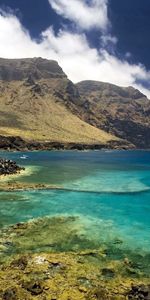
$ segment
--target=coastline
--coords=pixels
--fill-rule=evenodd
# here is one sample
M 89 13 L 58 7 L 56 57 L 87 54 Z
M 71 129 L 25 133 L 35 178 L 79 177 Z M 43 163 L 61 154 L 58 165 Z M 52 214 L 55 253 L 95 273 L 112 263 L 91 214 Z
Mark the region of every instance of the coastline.
M 0 134 L 0 151 L 21 151 L 25 152 L 39 150 L 37 151 L 50 150 L 48 151 L 57 150 L 76 150 L 80 151 L 91 150 L 122 150 L 133 150 L 137 148 L 134 145 L 130 143 L 125 140 L 111 141 L 105 144 L 95 143 L 83 143 L 54 141 L 27 141 L 17 136 L 16 137 L 10 136 L 1 136 Z

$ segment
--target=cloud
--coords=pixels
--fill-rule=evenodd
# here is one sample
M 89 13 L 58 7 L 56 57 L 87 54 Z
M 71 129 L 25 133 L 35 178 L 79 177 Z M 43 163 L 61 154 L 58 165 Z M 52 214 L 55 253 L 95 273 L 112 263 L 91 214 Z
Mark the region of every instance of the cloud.
M 127 86 L 131 85 L 139 89 L 143 92 L 150 98 L 150 91 L 146 88 L 146 84 L 142 85 L 142 83 L 150 82 L 150 72 L 146 71 L 145 67 L 140 64 L 136 65 L 130 64 L 125 60 L 118 59 L 115 55 L 109 54 L 107 50 L 101 49 L 91 48 L 85 34 L 73 33 L 66 30 L 60 30 L 56 35 L 52 27 L 51 27 L 41 33 L 41 40 L 37 41 L 32 39 L 29 33 L 21 24 L 15 15 L 5 14 L 1 12 L 0 15 L 0 57 L 11 58 L 42 57 L 57 60 L 65 72 L 72 81 L 75 82 L 88 79 L 103 81 L 113 83 L 122 86 Z
M 78 27 L 83 29 L 85 30 L 89 30 L 94 28 L 98 28 L 102 30 L 106 30 L 108 26 L 109 22 L 107 14 L 107 0 L 91 0 L 89 4 L 86 0 L 85 1 L 81 0 L 49 0 L 51 7 L 55 10 L 57 14 L 61 15 L 65 18 L 69 20 L 74 22 Z

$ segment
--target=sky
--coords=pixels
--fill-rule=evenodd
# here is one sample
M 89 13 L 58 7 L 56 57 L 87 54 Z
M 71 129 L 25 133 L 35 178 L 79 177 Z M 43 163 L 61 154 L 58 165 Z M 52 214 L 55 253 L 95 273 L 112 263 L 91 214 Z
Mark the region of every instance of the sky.
M 57 60 L 60 65 L 69 78 L 74 82 L 78 82 L 82 80 L 96 80 L 113 83 L 122 86 L 133 86 L 139 89 L 150 98 L 150 12 L 150 0 L 48 0 L 0 0 L 0 57 L 13 58 L 40 57 Z

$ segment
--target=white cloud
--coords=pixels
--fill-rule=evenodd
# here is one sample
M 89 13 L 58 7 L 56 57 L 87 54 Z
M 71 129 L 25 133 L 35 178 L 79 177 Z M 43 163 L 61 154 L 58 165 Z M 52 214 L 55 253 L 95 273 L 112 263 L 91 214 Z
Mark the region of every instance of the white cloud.
M 65 72 L 72 81 L 75 82 L 88 79 L 108 82 L 123 86 L 127 86 L 132 85 L 144 92 L 150 99 L 150 92 L 148 89 L 144 89 L 140 84 L 136 84 L 136 78 L 146 81 L 150 81 L 150 73 L 141 65 L 135 65 L 129 64 L 126 60 L 122 61 L 113 55 L 111 55 L 105 50 L 100 49 L 100 50 L 90 48 L 87 40 L 85 34 L 77 34 L 62 30 L 56 35 L 51 27 L 41 34 L 41 41 L 39 42 L 32 40 L 27 30 L 23 28 L 19 20 L 13 15 L 0 14 L 0 57 L 11 58 L 20 58 L 40 56 L 45 58 L 57 60 Z
M 101 44 L 103 48 L 108 47 L 110 45 L 114 46 L 115 45 L 117 44 L 118 40 L 115 36 L 113 36 L 108 33 L 104 34 L 101 36 Z
M 10 14 L 7 14 L 0 12 L 0 56 L 3 57 L 13 58 L 12 57 L 20 58 L 25 55 L 26 55 L 26 57 L 30 56 L 35 55 L 36 51 L 38 51 L 38 46 L 35 42 L 31 40 L 30 36 L 27 30 L 25 30 L 19 21 L 16 17 Z
M 88 30 L 92 28 L 98 28 L 104 30 L 106 30 L 109 23 L 107 13 L 107 0 L 91 0 L 89 5 L 86 0 L 48 0 L 51 6 L 57 13 L 58 14 L 63 16 L 63 17 L 72 21 L 80 28 Z

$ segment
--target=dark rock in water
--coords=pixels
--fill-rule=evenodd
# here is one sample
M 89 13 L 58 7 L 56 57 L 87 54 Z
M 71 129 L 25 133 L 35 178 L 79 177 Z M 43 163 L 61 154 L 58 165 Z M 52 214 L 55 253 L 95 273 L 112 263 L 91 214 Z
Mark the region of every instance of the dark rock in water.
M 130 276 L 137 277 L 138 275 L 138 269 L 133 268 L 133 267 L 128 266 L 126 269 L 127 274 Z
M 0 175 L 10 175 L 15 174 L 21 171 L 22 170 L 23 170 L 25 169 L 21 167 L 16 164 L 16 162 L 13 162 L 15 161 L 0 158 Z
M 9 241 L 4 241 L 6 242 L 2 243 L 3 246 L 8 247 L 13 247 L 13 243 Z
M 28 291 L 33 295 L 38 295 L 42 293 L 43 292 L 43 288 L 41 282 L 37 281 L 32 281 L 27 283 L 26 282 L 23 286 L 23 288 L 24 288 Z
M 138 286 L 132 286 L 132 288 L 129 292 L 128 295 L 128 299 L 131 300 L 137 299 L 140 300 L 150 300 L 150 286 L 140 285 Z
M 18 298 L 16 294 L 16 289 L 14 288 L 10 289 L 12 288 L 8 289 L 3 293 L 2 299 L 5 300 L 17 300 Z
M 116 245 L 123 244 L 123 241 L 119 239 L 115 239 L 113 243 L 114 244 Z
M 102 275 L 107 278 L 113 278 L 115 276 L 115 272 L 111 269 L 106 268 L 102 269 Z

